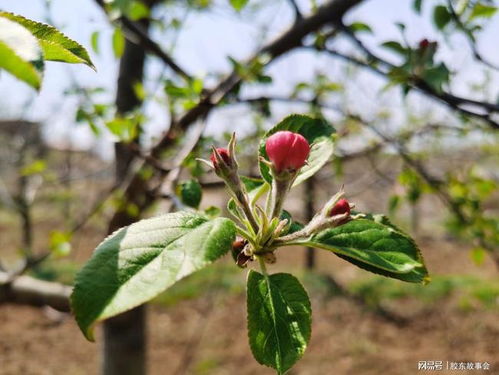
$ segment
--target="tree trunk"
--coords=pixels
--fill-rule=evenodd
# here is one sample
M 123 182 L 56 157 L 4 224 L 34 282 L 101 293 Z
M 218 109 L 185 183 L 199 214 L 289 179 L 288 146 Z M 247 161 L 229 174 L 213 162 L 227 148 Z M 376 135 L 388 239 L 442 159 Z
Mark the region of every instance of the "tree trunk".
M 146 305 L 143 305 L 108 320 L 104 324 L 104 341 L 102 371 L 103 375 L 137 375 L 146 374 Z
M 134 84 L 142 82 L 145 58 L 145 51 L 143 47 L 128 40 L 126 40 L 124 52 L 120 62 L 119 75 L 118 77 L 116 102 L 117 115 L 123 115 L 134 110 L 141 105 L 141 100 L 135 95 Z M 127 176 L 129 167 L 134 155 L 129 146 L 121 142 L 115 142 L 115 175 L 117 180 L 121 180 Z M 149 25 L 149 21 L 142 21 L 138 24 L 147 31 Z M 132 141 L 138 143 L 138 139 Z
M 104 340 L 104 346 L 102 352 L 102 375 L 139 375 L 146 374 L 146 306 L 140 306 L 136 308 L 105 321 L 103 326 Z M 137 108 L 141 104 L 141 100 L 135 95 L 134 84 L 142 82 L 145 58 L 145 52 L 143 47 L 127 40 L 125 46 L 124 53 L 121 59 L 117 87 L 116 106 L 118 115 L 125 114 Z M 117 182 L 121 181 L 126 178 L 133 158 L 133 154 L 128 145 L 119 142 L 115 143 L 115 177 Z M 108 233 L 113 233 L 116 229 L 130 224 L 138 219 L 129 215 L 123 207 L 118 208 L 109 224 Z M 148 31 L 149 21 L 140 21 L 139 26 Z
M 72 224 L 71 208 L 72 196 L 71 197 L 72 190 L 72 184 L 71 177 L 72 179 L 73 154 L 72 145 L 68 145 L 68 147 L 65 151 L 65 175 L 63 176 L 64 184 L 64 188 L 66 196 L 64 202 L 63 212 L 66 220 L 66 224 L 68 229 Z
M 16 204 L 20 219 L 21 229 L 21 243 L 23 255 L 27 259 L 32 256 L 33 232 L 31 209 L 31 205 L 28 196 L 28 192 L 29 176 L 25 175 L 22 170 L 26 165 L 26 156 L 30 144 L 28 136 L 21 141 L 23 142 L 18 154 L 18 158 L 16 164 L 16 169 L 18 174 L 17 185 Z

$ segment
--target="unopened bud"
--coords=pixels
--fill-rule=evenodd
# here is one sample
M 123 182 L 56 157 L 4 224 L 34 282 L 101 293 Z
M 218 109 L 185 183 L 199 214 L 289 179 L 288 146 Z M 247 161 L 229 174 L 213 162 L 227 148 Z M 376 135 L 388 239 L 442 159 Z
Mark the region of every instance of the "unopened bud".
M 349 202 L 345 199 L 340 199 L 334 206 L 329 213 L 329 216 L 334 216 L 343 214 L 347 213 L 349 216 L 350 212 L 350 206 Z
M 434 56 L 432 55 L 436 52 L 438 45 L 439 44 L 435 41 L 429 41 L 429 40 L 425 38 L 420 41 L 418 45 L 420 53 L 427 55 Z
M 419 48 L 423 50 L 424 49 L 426 49 L 429 45 L 430 44 L 429 40 L 425 38 L 426 39 L 421 40 L 419 43 Z
M 223 160 L 227 165 L 231 165 L 231 158 L 230 158 L 228 150 L 224 148 L 216 148 L 212 153 L 210 157 L 210 159 L 212 163 L 214 168 L 216 168 L 219 163 L 218 162 L 216 153 L 218 153 Z
M 273 165 L 274 168 L 277 173 L 287 170 L 295 171 L 300 169 L 305 164 L 310 152 L 310 147 L 308 142 L 302 135 L 288 131 L 279 131 L 269 137 L 266 141 L 265 147 L 268 156 Z

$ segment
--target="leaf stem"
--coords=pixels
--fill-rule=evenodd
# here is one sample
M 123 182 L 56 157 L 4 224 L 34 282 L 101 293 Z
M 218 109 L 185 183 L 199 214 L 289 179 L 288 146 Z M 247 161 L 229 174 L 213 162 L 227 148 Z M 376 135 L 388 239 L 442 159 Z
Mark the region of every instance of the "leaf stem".
M 259 226 L 256 220 L 248 200 L 248 196 L 244 187 L 237 173 L 231 173 L 223 179 L 226 184 L 235 201 L 243 211 L 246 217 L 250 224 L 251 228 L 255 234 L 259 232 Z
M 268 281 L 268 274 L 264 259 L 262 256 L 257 256 L 259 263 L 261 271 L 267 281 Z
M 290 183 L 293 181 L 290 179 L 281 179 L 274 177 L 272 184 L 271 197 L 271 218 L 279 217 L 281 213 L 283 204 L 287 193 L 289 189 Z
M 247 195 L 242 188 L 241 184 L 239 184 L 239 189 L 233 193 L 235 193 L 235 195 L 236 199 L 240 205 L 253 230 L 255 234 L 258 233 L 259 229 L 258 223 L 257 223 L 248 201 Z

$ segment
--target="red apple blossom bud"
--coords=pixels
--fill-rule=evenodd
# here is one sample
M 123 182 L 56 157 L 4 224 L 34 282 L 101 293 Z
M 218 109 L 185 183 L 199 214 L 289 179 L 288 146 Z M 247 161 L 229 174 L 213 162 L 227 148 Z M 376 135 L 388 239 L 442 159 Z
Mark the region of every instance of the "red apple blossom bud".
M 340 199 L 331 210 L 329 214 L 330 216 L 334 216 L 343 214 L 348 213 L 349 216 L 350 212 L 350 206 L 349 202 L 345 199 Z
M 426 49 L 429 45 L 430 44 L 429 40 L 425 38 L 426 39 L 421 40 L 419 43 L 419 48 L 422 49 Z
M 305 163 L 310 151 L 310 147 L 307 140 L 302 135 L 288 131 L 279 131 L 269 137 L 266 142 L 266 151 L 270 160 L 273 164 L 277 173 L 287 170 L 299 170 Z
M 231 158 L 230 158 L 228 150 L 224 148 L 216 148 L 216 150 L 220 155 L 226 164 L 229 165 L 231 164 Z M 210 159 L 214 167 L 216 167 L 217 163 L 217 159 L 214 151 L 213 151 L 210 157 Z

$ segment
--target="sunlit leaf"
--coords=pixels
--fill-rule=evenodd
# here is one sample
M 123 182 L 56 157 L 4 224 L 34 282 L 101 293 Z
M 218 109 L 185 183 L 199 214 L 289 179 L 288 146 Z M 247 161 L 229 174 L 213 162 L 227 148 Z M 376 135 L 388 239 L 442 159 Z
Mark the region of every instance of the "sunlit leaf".
M 240 11 L 246 6 L 249 1 L 250 0 L 229 0 L 232 6 L 236 11 Z
M 112 36 L 112 45 L 114 54 L 116 58 L 120 58 L 123 55 L 125 47 L 125 38 L 122 32 L 119 28 L 115 28 L 113 33 Z
M 373 220 L 363 219 L 356 219 L 338 227 L 326 229 L 308 239 L 296 242 L 305 246 L 316 247 L 331 251 L 340 257 L 366 270 L 385 276 L 409 282 L 424 283 L 428 282 L 429 278 L 421 253 L 413 240 L 389 222 L 377 222 L 373 216 Z
M 152 299 L 184 277 L 210 264 L 228 252 L 235 237 L 235 227 L 232 221 L 222 218 L 210 220 L 202 214 L 187 212 L 177 212 L 139 221 L 129 226 L 120 229 L 105 239 L 96 249 L 91 258 L 77 274 L 71 300 L 72 311 L 83 333 L 89 340 L 93 340 L 93 328 L 98 322 L 124 312 Z
M 21 16 L 6 12 L 0 12 L 0 16 L 8 19 L 21 25 L 31 32 L 34 37 L 38 40 L 43 51 L 43 55 L 45 60 L 65 62 L 66 63 L 82 63 L 87 65 L 94 69 L 95 68 L 85 48 L 75 41 L 69 38 L 54 27 L 46 24 L 30 20 Z
M 43 57 L 41 48 L 36 38 L 25 28 L 19 24 L 4 17 L 0 16 L 0 68 L 5 70 L 34 88 L 38 90 L 40 88 L 43 74 Z M 0 15 L 4 13 L 0 11 Z
M 471 14 L 469 19 L 472 20 L 478 18 L 490 18 L 496 14 L 498 8 L 494 6 L 490 5 L 486 5 L 479 2 L 474 5 L 474 6 Z

